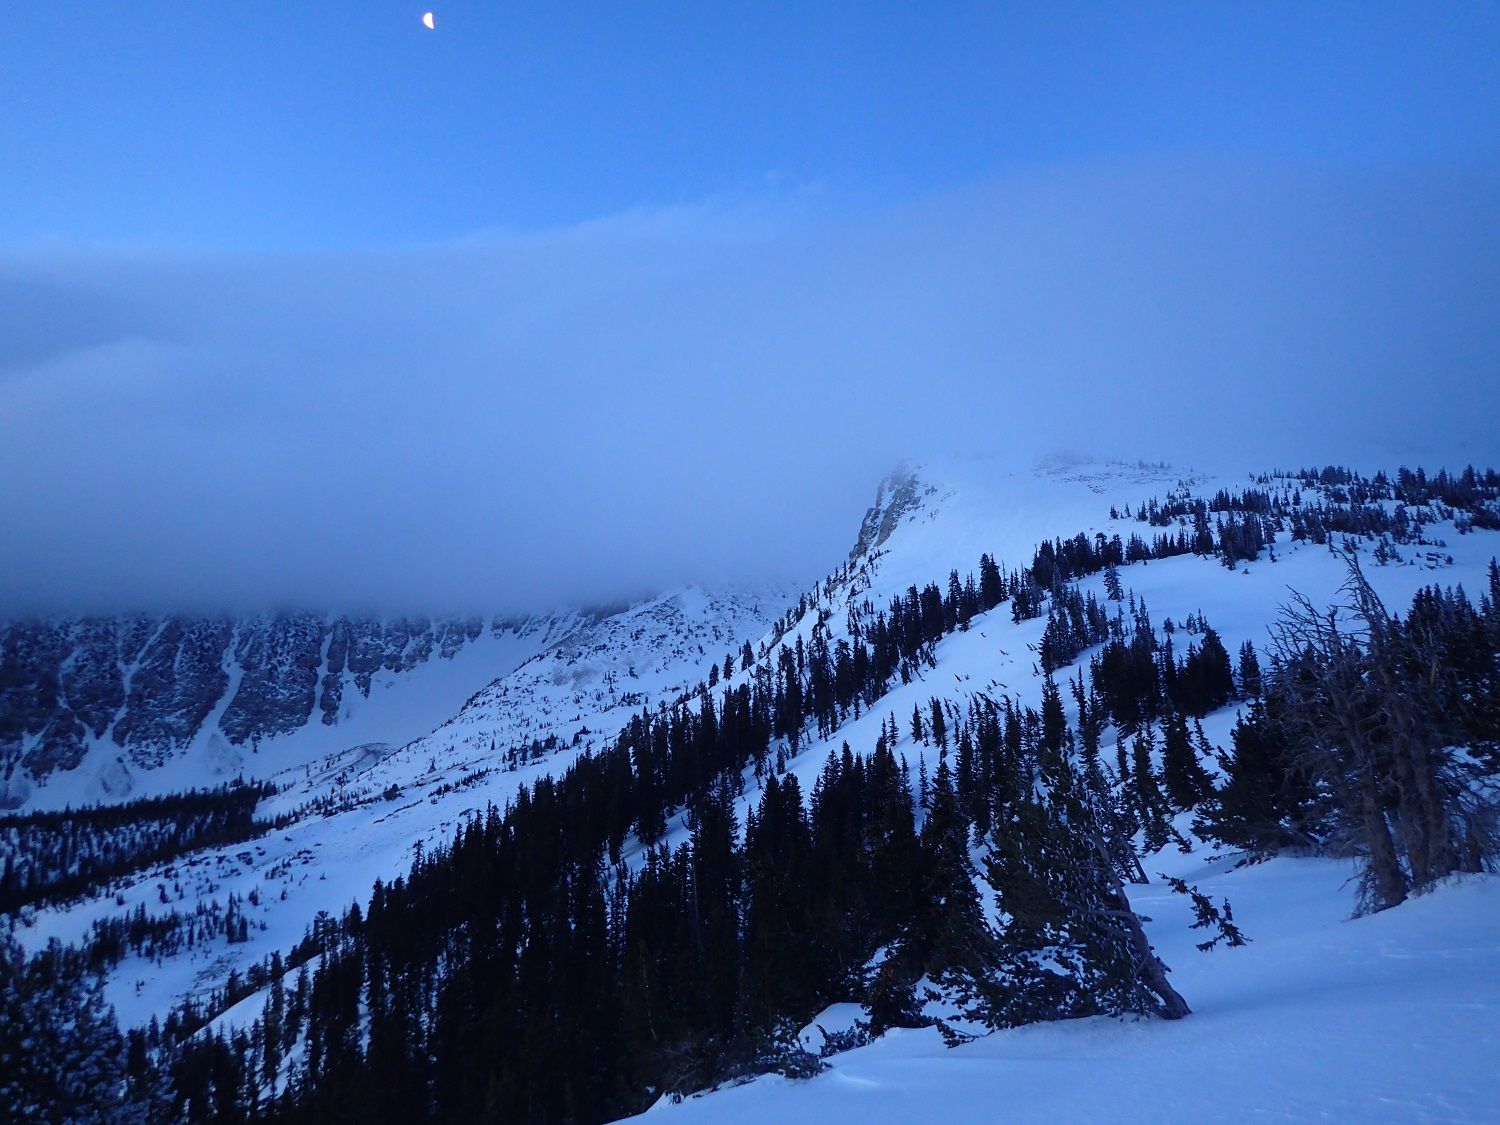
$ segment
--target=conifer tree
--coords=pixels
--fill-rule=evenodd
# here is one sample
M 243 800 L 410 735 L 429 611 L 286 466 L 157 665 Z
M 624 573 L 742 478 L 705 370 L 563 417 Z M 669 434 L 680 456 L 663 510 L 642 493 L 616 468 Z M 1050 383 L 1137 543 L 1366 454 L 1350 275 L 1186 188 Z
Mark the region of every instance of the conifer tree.
M 1194 809 L 1213 789 L 1212 781 L 1199 761 L 1190 736 L 1185 716 L 1174 712 L 1163 719 L 1163 782 L 1167 796 L 1176 810 Z
M 970 857 L 969 832 L 946 761 L 941 761 L 934 776 L 931 811 L 921 833 L 922 877 L 922 899 L 919 905 L 920 931 L 916 941 L 925 973 L 941 987 L 972 1003 L 976 983 L 986 981 L 994 962 L 994 938 L 981 908 L 975 881 L 977 875 Z
M 1146 852 L 1155 852 L 1167 843 L 1171 835 L 1165 808 L 1166 803 L 1160 789 L 1151 756 L 1154 745 L 1154 732 L 1149 725 L 1139 730 L 1132 742 L 1132 759 L 1131 780 L 1134 788 L 1136 809 L 1144 830 L 1144 846 Z
M 941 701 L 934 696 L 930 702 L 930 718 L 929 722 L 933 742 L 941 749 L 947 747 L 947 726 Z
M 112 1010 L 104 1001 L 102 980 L 86 968 L 80 955 L 61 946 L 55 939 L 44 952 L 30 959 L 11 937 L 0 943 L 0 1105 L 18 1120 L 63 1121 L 82 1125 L 145 1122 L 162 1111 L 160 1082 L 147 1066 L 133 1083 L 127 1068 L 126 1044 Z
M 1123 600 L 1124 595 L 1119 573 L 1116 565 L 1112 562 L 1105 568 L 1104 579 L 1107 599 L 1117 602 Z

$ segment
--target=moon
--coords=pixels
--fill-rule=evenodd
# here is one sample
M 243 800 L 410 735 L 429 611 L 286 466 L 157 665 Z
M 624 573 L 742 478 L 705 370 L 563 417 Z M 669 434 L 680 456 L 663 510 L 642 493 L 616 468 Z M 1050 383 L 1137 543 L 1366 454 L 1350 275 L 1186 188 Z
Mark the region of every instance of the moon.
M 435 29 L 435 23 L 433 11 L 429 11 L 424 13 L 421 19 L 422 23 L 429 29 Z

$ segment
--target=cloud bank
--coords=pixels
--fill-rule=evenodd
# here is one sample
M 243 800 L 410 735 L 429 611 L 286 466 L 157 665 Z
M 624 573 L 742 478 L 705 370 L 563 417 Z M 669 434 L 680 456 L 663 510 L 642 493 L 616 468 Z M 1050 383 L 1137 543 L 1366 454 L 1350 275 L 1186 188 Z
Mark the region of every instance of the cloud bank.
M 1242 469 L 1343 460 L 1367 466 L 1500 459 L 1500 185 L 1487 173 L 1248 168 L 1188 161 L 1039 169 L 874 212 L 771 202 L 636 213 L 571 228 L 374 253 L 234 255 L 40 247 L 0 255 L 0 613 L 275 606 L 514 610 L 619 597 L 689 580 L 812 579 L 842 557 L 877 480 L 897 460 L 943 450 L 1023 461 L 1060 449 Z

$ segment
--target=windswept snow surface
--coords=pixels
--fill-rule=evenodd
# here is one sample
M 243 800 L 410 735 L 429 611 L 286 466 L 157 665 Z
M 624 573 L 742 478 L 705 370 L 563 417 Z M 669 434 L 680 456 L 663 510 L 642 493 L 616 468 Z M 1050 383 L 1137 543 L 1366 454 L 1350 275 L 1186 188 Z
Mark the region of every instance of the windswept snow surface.
M 949 1050 L 934 1029 L 892 1031 L 870 1045 L 829 1059 L 829 1070 L 803 1083 L 772 1076 L 677 1103 L 659 1102 L 645 1117 L 665 1125 L 760 1121 L 815 1121 L 823 1125 L 895 1123 L 1301 1121 L 1478 1123 L 1500 1121 L 1500 878 L 1472 875 L 1387 912 L 1351 920 L 1350 866 L 1331 860 L 1281 859 L 1233 871 L 1227 861 L 1170 852 L 1147 869 L 1182 875 L 1216 899 L 1228 896 L 1250 945 L 1199 953 L 1187 902 L 1158 883 L 1130 889 L 1134 906 L 1152 919 L 1147 930 L 1195 1014 L 1180 1022 L 1086 1019 L 1006 1030 Z

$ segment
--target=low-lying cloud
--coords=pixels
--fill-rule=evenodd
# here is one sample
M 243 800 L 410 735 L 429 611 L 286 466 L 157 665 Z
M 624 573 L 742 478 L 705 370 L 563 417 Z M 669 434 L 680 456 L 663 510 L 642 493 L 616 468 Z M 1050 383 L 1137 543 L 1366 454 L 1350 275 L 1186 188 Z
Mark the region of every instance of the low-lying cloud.
M 1055 449 L 1243 468 L 1318 462 L 1500 461 L 1500 190 L 1489 175 L 1250 168 L 1184 163 L 1044 169 L 873 212 L 774 203 L 643 212 L 569 229 L 375 253 L 266 255 L 42 249 L 0 255 L 0 612 L 282 605 L 511 610 L 616 597 L 688 580 L 812 579 L 842 557 L 879 476 L 898 459 L 944 449 L 1024 461 Z

